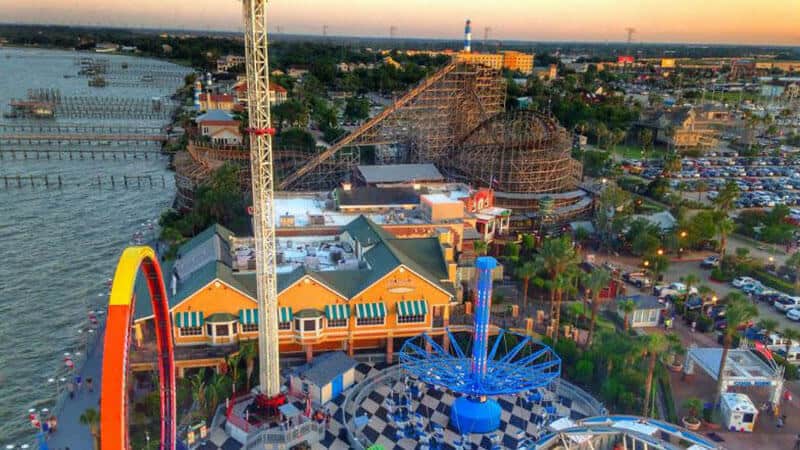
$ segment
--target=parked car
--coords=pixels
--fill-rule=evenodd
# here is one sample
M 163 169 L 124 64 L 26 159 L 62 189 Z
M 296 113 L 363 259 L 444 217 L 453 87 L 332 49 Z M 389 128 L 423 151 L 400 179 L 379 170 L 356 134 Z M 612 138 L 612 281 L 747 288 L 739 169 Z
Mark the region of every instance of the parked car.
M 796 321 L 800 321 L 800 308 L 794 308 L 790 310 L 786 313 L 786 317 L 791 320 Z
M 623 280 L 634 285 L 639 288 L 648 287 L 652 285 L 651 281 L 644 273 L 640 272 L 625 272 L 622 276 Z
M 674 282 L 667 285 L 659 285 L 654 287 L 654 294 L 659 297 L 676 296 L 683 295 L 687 293 L 687 288 L 685 284 L 678 282 Z M 692 287 L 689 291 L 690 294 L 697 294 L 698 292 L 696 287 Z
M 800 297 L 792 297 L 786 296 L 775 301 L 774 305 L 777 310 L 784 312 L 800 307 Z
M 750 277 L 744 276 L 734 278 L 731 283 L 734 287 L 740 288 L 744 286 L 746 284 L 752 284 L 757 282 L 758 281 Z
M 719 266 L 720 262 L 719 257 L 715 256 L 712 255 L 704 259 L 701 263 L 701 267 L 706 268 L 713 268 Z

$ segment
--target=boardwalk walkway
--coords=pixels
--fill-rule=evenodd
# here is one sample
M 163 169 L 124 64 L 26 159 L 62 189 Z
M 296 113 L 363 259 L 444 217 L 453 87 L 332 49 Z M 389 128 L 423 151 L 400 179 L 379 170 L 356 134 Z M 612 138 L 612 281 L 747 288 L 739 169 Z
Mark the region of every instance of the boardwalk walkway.
M 58 420 L 58 431 L 50 436 L 47 443 L 50 450 L 63 450 L 67 448 L 71 450 L 93 450 L 92 437 L 88 427 L 81 424 L 79 419 L 86 409 L 93 408 L 99 411 L 99 403 L 103 353 L 103 345 L 104 332 L 97 336 L 97 345 L 88 353 L 87 358 L 81 369 L 80 375 L 82 379 L 93 378 L 94 392 L 87 392 L 84 384 L 73 400 L 66 397 L 62 400 L 60 411 L 56 412 Z

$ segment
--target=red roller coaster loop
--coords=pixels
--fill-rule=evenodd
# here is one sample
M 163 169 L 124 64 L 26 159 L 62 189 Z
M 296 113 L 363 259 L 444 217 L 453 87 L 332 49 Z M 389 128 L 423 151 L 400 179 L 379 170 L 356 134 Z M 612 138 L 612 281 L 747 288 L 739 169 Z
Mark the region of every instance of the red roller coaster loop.
M 128 353 L 134 309 L 134 288 L 139 270 L 145 275 L 154 313 L 157 345 L 161 405 L 161 439 L 160 450 L 176 450 L 176 433 L 175 418 L 176 414 L 174 354 L 168 300 L 157 256 L 151 247 L 130 247 L 123 252 L 116 269 L 110 296 L 103 355 L 102 382 L 100 410 L 101 450 L 130 450 L 128 427 L 128 382 L 127 378 L 129 359 Z

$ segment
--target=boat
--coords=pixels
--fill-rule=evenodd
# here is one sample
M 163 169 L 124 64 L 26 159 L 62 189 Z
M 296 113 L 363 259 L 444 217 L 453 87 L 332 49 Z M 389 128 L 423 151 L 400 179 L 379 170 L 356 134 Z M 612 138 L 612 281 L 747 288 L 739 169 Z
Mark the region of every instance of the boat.
M 88 85 L 91 87 L 106 87 L 108 83 L 107 82 L 104 78 L 100 76 L 96 76 L 88 81 Z

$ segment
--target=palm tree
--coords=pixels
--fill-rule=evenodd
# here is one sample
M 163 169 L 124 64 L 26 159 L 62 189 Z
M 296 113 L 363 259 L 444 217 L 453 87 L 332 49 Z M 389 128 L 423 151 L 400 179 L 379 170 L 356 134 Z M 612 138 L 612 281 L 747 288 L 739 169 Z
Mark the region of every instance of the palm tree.
M 714 201 L 715 206 L 717 211 L 725 214 L 732 209 L 739 196 L 739 187 L 733 180 L 729 180 L 719 192 L 717 197 Z
M 570 267 L 574 267 L 578 261 L 578 256 L 570 240 L 566 235 L 558 238 L 548 239 L 544 241 L 539 251 L 539 255 L 536 263 L 546 271 L 551 282 L 550 296 L 551 306 L 551 321 L 555 335 L 555 340 L 557 342 L 560 316 L 561 297 L 565 287 L 569 286 L 569 280 L 564 275 Z
M 670 333 L 665 336 L 668 348 L 669 360 L 669 364 L 672 365 L 676 364 L 677 360 L 677 356 L 684 353 L 685 349 L 681 340 L 679 336 L 675 333 Z
M 772 334 L 777 330 L 779 326 L 778 320 L 766 318 L 768 319 L 763 319 L 758 321 L 757 326 L 761 329 L 767 334 Z
M 258 357 L 257 347 L 254 341 L 250 340 L 251 341 L 240 342 L 239 356 L 246 361 L 246 374 L 247 378 L 246 383 L 246 388 L 248 392 L 250 391 L 252 375 L 254 371 L 256 358 Z
M 190 378 L 191 387 L 193 399 L 201 410 L 205 410 L 206 400 L 206 381 L 205 383 L 206 368 L 201 368 L 194 376 Z
M 785 265 L 789 268 L 793 269 L 795 272 L 795 291 L 800 293 L 800 252 L 795 252 L 786 260 Z
M 240 370 L 239 366 L 242 358 L 240 353 L 239 353 L 228 356 L 226 359 L 226 365 L 228 369 L 227 373 L 230 374 L 230 377 L 232 389 L 232 393 L 236 393 L 236 387 L 240 377 Z
M 627 333 L 630 329 L 629 318 L 630 314 L 634 312 L 636 308 L 636 303 L 631 299 L 627 299 L 619 302 L 619 308 L 624 314 L 623 321 L 624 319 L 624 329 Z
M 206 397 L 209 410 L 213 411 L 224 397 L 225 398 L 227 390 L 227 384 L 226 377 L 215 372 L 206 386 Z
M 652 393 L 654 372 L 658 355 L 667 349 L 667 341 L 664 336 L 658 333 L 653 333 L 645 336 L 642 343 L 644 352 L 648 357 L 648 368 L 645 386 L 645 400 L 643 406 L 643 411 L 642 416 L 649 417 L 649 409 Z
M 474 251 L 477 256 L 485 256 L 487 253 L 488 248 L 488 244 L 484 241 L 482 240 L 478 240 L 474 242 Z
M 719 371 L 717 375 L 718 384 L 715 394 L 714 405 L 718 405 L 723 385 L 724 377 L 723 377 L 728 353 L 733 341 L 733 337 L 738 333 L 738 328 L 752 319 L 758 316 L 758 309 L 738 292 L 733 292 L 727 296 L 727 306 L 725 316 L 727 324 L 723 332 L 723 351 L 721 359 Z
M 601 302 L 601 298 L 600 294 L 603 288 L 607 286 L 611 279 L 611 274 L 606 269 L 600 268 L 596 268 L 585 278 L 586 287 L 590 290 L 592 298 L 591 311 L 591 316 L 588 337 L 585 345 L 587 349 L 592 343 L 596 325 L 597 316 Z
M 789 358 L 789 353 L 794 341 L 800 340 L 800 331 L 793 328 L 787 328 L 782 329 L 781 333 L 782 337 L 786 340 L 785 345 L 785 358 L 788 362 Z
M 727 238 L 730 233 L 734 230 L 734 223 L 725 213 L 724 216 L 715 221 L 716 230 L 720 237 L 720 251 L 719 249 L 720 256 L 720 260 L 724 259 L 726 250 L 727 242 Z
M 538 267 L 532 262 L 528 261 L 519 266 L 516 271 L 516 275 L 522 280 L 522 282 L 523 311 L 527 311 L 528 303 L 528 291 L 530 278 L 534 276 L 538 271 Z
M 89 427 L 91 433 L 93 438 L 93 449 L 98 450 L 99 449 L 100 431 L 99 425 L 100 419 L 100 415 L 98 411 L 92 408 L 87 408 L 84 412 L 79 418 L 81 424 Z

